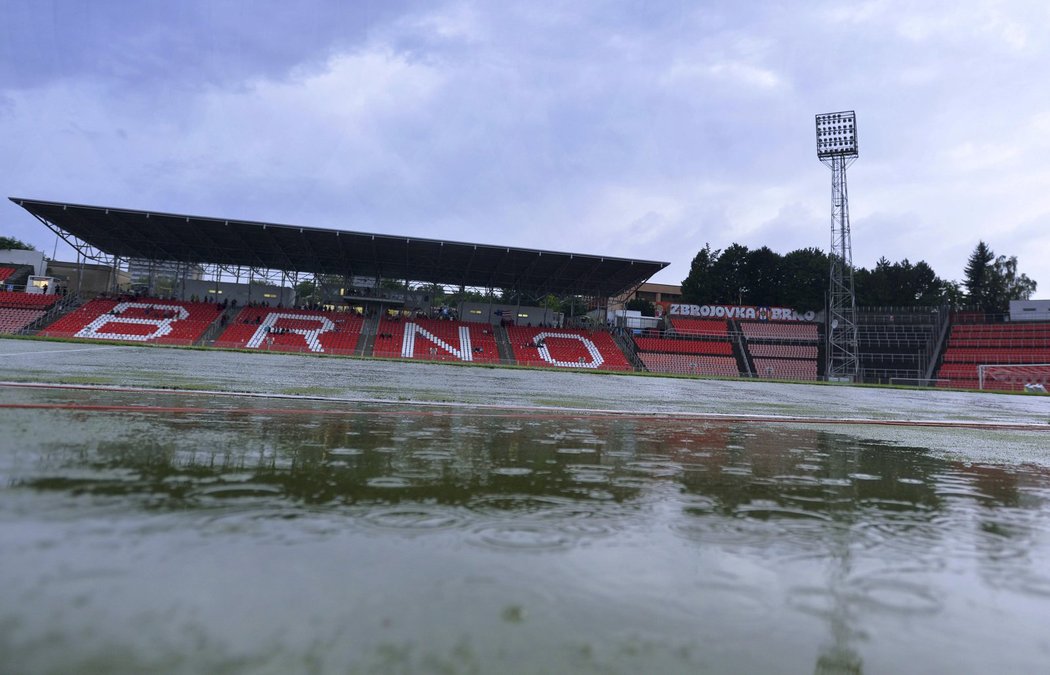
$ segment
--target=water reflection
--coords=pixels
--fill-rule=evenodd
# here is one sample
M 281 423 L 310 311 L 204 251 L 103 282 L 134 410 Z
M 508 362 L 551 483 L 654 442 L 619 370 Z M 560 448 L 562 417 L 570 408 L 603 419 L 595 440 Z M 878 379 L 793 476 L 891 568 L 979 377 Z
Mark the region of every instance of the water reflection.
M 941 616 L 962 562 L 973 561 L 981 582 L 990 588 L 1050 598 L 1050 578 L 1046 574 L 1048 473 L 1039 467 L 976 465 L 935 457 L 920 448 L 892 446 L 817 429 L 560 414 L 528 414 L 356 405 L 337 412 L 299 403 L 276 410 L 258 410 L 255 403 L 184 399 L 179 404 L 197 411 L 167 415 L 148 412 L 58 412 L 52 432 L 17 436 L 22 460 L 2 467 L 8 488 L 122 500 L 143 509 L 224 514 L 233 511 L 264 519 L 329 511 L 378 536 L 425 537 L 435 532 L 456 533 L 465 544 L 500 553 L 544 555 L 640 532 L 663 532 L 699 552 L 714 548 L 735 559 L 777 571 L 787 611 L 822 622 L 827 631 L 812 662 L 818 673 L 861 673 L 871 621 Z M 708 594 L 766 592 L 760 583 L 740 570 L 705 568 L 696 585 Z
M 312 409 L 247 410 L 241 405 L 177 415 L 141 413 L 67 413 L 77 425 L 76 437 L 42 442 L 31 462 L 9 477 L 13 486 L 87 494 L 138 496 L 150 507 L 207 508 L 225 500 L 252 497 L 309 505 L 402 504 L 458 506 L 480 514 L 510 513 L 520 517 L 547 514 L 639 511 L 672 492 L 682 508 L 671 527 L 685 537 L 767 547 L 774 531 L 779 555 L 808 555 L 827 532 L 849 531 L 852 545 L 867 548 L 886 546 L 921 557 L 952 529 L 953 505 L 965 504 L 980 514 L 971 549 L 993 563 L 1022 555 L 1032 536 L 1033 521 L 1023 515 L 1039 516 L 1046 503 L 1048 475 L 1039 468 L 971 465 L 934 458 L 919 448 L 890 446 L 819 430 L 594 416 L 509 414 L 355 406 L 335 415 Z

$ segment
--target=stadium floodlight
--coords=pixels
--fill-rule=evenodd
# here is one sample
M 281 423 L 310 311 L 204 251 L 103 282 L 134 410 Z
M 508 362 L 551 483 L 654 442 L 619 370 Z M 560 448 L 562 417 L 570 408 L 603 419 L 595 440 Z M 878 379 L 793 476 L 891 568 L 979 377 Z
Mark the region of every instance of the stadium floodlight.
M 835 157 L 858 157 L 858 148 L 856 128 L 856 117 L 854 111 L 844 111 L 840 112 L 816 115 L 816 128 L 817 154 L 820 159 Z
M 858 157 L 856 118 L 854 110 L 815 115 L 818 159 L 832 170 L 832 189 L 830 267 L 827 324 L 826 376 L 832 381 L 852 381 L 860 376 L 850 227 L 846 170 Z

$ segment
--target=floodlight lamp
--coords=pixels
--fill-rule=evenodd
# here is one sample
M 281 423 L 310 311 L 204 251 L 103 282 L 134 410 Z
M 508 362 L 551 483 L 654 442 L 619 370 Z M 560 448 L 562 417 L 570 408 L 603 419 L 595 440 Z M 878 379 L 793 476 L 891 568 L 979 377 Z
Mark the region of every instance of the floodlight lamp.
M 844 111 L 840 112 L 816 115 L 816 134 L 818 158 L 822 159 L 839 156 L 844 157 L 856 157 L 858 153 L 855 124 L 855 111 Z

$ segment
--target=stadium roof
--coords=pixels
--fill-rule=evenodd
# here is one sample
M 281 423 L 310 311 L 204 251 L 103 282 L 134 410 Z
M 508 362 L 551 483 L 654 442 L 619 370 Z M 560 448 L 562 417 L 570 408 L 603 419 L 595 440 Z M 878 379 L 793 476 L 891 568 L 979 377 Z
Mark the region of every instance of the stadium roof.
M 10 197 L 67 241 L 74 238 L 109 256 L 264 269 L 292 272 L 401 279 L 446 285 L 512 289 L 533 294 L 617 296 L 645 281 L 669 263 L 419 238 L 173 214 L 35 200 Z

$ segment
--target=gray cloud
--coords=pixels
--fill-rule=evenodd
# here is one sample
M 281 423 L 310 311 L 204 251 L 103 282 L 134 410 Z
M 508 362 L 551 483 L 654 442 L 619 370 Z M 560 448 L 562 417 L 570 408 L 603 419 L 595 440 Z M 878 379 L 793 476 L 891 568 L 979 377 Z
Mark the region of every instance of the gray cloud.
M 862 156 L 849 172 L 855 261 L 925 259 L 944 277 L 959 278 L 968 251 L 982 237 L 1002 253 L 1019 255 L 1022 269 L 1038 280 L 1050 241 L 1031 225 L 1050 212 L 1042 159 L 1050 138 L 1050 93 L 1041 83 L 1050 61 L 1043 36 L 1050 31 L 1050 17 L 1042 3 L 1009 2 L 967 7 L 946 3 L 918 8 L 901 1 L 788 5 L 781 3 L 530 3 L 158 2 L 38 3 L 14 2 L 0 66 L 0 108 L 8 133 L 0 137 L 8 193 L 37 197 L 670 260 L 659 281 L 678 282 L 705 241 L 720 249 L 734 242 L 779 250 L 828 245 L 829 174 L 814 157 L 813 114 L 837 109 L 857 109 Z M 10 205 L 4 221 L 23 239 L 47 239 L 36 222 Z

